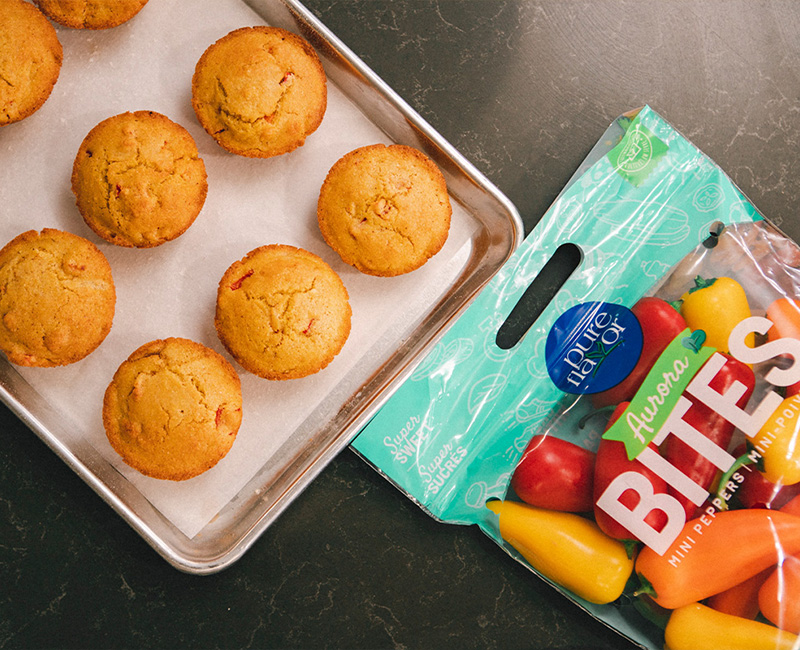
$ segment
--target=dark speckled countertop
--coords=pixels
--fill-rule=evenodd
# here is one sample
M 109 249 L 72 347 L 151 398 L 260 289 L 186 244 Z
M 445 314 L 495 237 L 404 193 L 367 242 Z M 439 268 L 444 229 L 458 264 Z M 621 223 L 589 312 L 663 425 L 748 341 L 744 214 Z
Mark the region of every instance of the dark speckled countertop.
M 186 575 L 168 566 L 149 546 L 4 407 L 0 410 L 0 648 L 626 648 L 627 644 L 511 560 L 477 530 L 436 523 L 346 449 L 235 565 L 218 574 L 202 577 Z M 796 239 L 800 239 L 798 157 L 800 150 L 800 2 L 742 0 L 307 0 L 307 6 L 514 202 L 530 230 L 603 131 L 618 114 L 647 102 L 726 170 L 763 213 Z

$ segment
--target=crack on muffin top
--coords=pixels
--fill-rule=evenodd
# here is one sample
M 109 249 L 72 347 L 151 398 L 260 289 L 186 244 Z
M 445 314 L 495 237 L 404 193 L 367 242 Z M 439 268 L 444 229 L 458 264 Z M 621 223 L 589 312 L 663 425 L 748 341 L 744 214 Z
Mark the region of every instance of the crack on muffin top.
M 278 28 L 252 27 L 235 30 L 211 45 L 198 61 L 192 83 L 192 104 L 201 125 L 224 148 L 234 153 L 252 157 L 269 157 L 286 153 L 302 145 L 307 137 L 317 129 L 326 110 L 327 96 L 325 71 L 312 47 L 299 36 Z
M 86 136 L 74 163 L 72 184 L 79 210 L 90 227 L 101 237 L 119 245 L 141 247 L 154 246 L 177 237 L 189 227 L 201 210 L 207 191 L 207 178 L 204 164 L 190 135 L 181 127 L 164 116 L 147 111 L 117 115 L 101 122 Z
M 110 442 L 127 463 L 143 473 L 156 478 L 183 480 L 207 470 L 226 454 L 232 445 L 241 422 L 242 406 L 240 382 L 233 368 L 221 356 L 202 345 L 185 339 L 166 339 L 145 344 L 121 364 L 106 392 L 104 400 L 103 419 Z
M 349 334 L 351 311 L 346 289 L 337 274 L 319 258 L 309 252 L 289 246 L 272 245 L 253 250 L 244 258 L 229 267 L 219 283 L 215 324 L 221 341 L 242 366 L 257 375 L 270 379 L 294 378 L 311 374 L 326 366 L 340 350 Z
M 30 231 L 15 238 L 0 251 L 0 346 L 12 362 L 23 365 L 50 366 L 61 365 L 79 360 L 95 349 L 111 329 L 116 298 L 111 269 L 102 253 L 88 241 L 74 235 L 46 229 L 40 233 Z

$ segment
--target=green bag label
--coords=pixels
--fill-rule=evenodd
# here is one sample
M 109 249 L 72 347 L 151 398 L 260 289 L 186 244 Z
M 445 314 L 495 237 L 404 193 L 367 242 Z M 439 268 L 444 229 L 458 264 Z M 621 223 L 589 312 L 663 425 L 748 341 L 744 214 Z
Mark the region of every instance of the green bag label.
M 715 348 L 703 346 L 706 336 L 702 330 L 691 331 L 687 328 L 674 339 L 661 354 L 628 406 L 615 423 L 603 434 L 602 438 L 624 442 L 629 460 L 635 459 L 652 442 L 693 377 L 714 352 Z
M 615 171 L 633 185 L 638 187 L 652 171 L 668 150 L 668 146 L 636 119 L 627 131 L 621 142 L 607 154 L 608 159 Z

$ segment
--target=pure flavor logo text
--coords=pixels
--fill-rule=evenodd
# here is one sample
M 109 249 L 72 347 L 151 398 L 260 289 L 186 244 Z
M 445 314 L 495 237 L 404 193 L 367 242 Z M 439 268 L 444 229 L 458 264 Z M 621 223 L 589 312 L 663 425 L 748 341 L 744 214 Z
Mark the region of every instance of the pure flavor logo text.
M 545 351 L 548 371 L 556 386 L 565 392 L 576 394 L 584 394 L 600 392 L 616 384 L 632 370 L 642 349 L 642 336 L 641 327 L 631 311 L 619 305 L 601 302 L 589 302 L 575 306 L 560 316 L 549 333 Z

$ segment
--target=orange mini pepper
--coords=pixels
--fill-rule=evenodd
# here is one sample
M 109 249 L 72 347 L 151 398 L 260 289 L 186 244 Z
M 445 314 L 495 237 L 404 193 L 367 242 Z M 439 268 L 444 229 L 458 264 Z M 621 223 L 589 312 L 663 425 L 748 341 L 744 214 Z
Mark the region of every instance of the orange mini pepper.
M 767 309 L 766 316 L 773 324 L 767 334 L 769 340 L 773 340 L 781 338 L 791 338 L 800 339 L 800 301 L 791 298 L 783 297 L 772 302 Z
M 755 619 L 760 610 L 759 603 L 759 592 L 766 580 L 774 571 L 774 567 L 771 566 L 728 589 L 713 595 L 706 601 L 707 605 L 717 611 L 748 619 Z
M 765 618 L 780 628 L 796 634 L 800 634 L 800 558 L 793 556 L 789 556 L 777 567 L 771 573 L 758 592 L 758 601 L 761 612 Z
M 783 556 L 800 553 L 800 517 L 787 513 L 765 509 L 744 509 L 717 512 L 708 523 L 698 519 L 687 522 L 678 538 L 664 555 L 659 555 L 647 546 L 638 553 L 635 569 L 642 583 L 641 593 L 648 593 L 658 605 L 671 610 L 698 601 L 725 590 L 778 563 Z
M 767 333 L 768 340 L 772 341 L 781 338 L 787 338 L 800 339 L 800 300 L 786 297 L 773 300 L 767 309 L 766 316 L 774 324 Z M 793 395 L 800 392 L 800 381 L 786 388 L 786 395 Z

